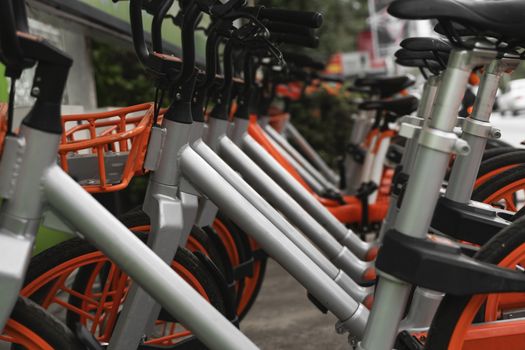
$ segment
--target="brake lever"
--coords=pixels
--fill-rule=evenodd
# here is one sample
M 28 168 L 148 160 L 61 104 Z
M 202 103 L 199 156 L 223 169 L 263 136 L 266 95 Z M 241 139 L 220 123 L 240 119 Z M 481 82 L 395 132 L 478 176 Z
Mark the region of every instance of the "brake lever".
M 224 4 L 223 4 L 218 1 L 217 0 L 218 4 L 214 5 L 211 6 L 209 11 L 211 16 L 216 16 L 220 18 L 225 16 L 231 12 L 235 9 L 237 9 L 246 6 L 247 2 L 246 0 L 231 0 Z

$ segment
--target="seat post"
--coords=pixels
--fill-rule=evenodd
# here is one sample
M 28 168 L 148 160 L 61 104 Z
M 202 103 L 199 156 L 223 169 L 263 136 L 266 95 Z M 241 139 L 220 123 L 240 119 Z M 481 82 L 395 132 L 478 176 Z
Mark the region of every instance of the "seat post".
M 458 156 L 454 163 L 447 189 L 446 198 L 464 204 L 468 203 L 470 200 L 487 141 L 492 136 L 499 133 L 498 129 L 493 129 L 489 121 L 499 84 L 500 79 L 503 73 L 515 69 L 520 62 L 519 57 L 496 60 L 487 68 L 480 84 L 472 116 L 464 120 L 462 139 L 468 142 L 471 148 L 471 153 L 467 156 Z

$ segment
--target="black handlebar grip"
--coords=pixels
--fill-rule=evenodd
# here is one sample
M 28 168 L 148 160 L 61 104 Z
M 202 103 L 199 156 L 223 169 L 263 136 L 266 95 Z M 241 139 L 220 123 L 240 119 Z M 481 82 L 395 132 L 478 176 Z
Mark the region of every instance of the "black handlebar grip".
M 290 63 L 292 63 L 300 67 L 311 68 L 315 70 L 325 70 L 325 63 L 315 60 L 311 57 L 307 55 L 295 53 L 296 52 L 283 52 L 285 60 Z
M 323 16 L 320 12 L 316 12 L 298 11 L 281 9 L 265 8 L 261 8 L 259 12 L 259 19 L 267 19 L 272 21 L 285 22 L 293 24 L 298 25 L 306 26 L 312 28 L 320 28 L 323 22 Z
M 319 45 L 319 37 L 315 36 L 302 36 L 289 34 L 277 33 L 270 33 L 270 40 L 277 42 L 289 44 L 306 47 L 311 48 L 317 48 Z
M 298 35 L 302 35 L 309 36 L 314 35 L 313 29 L 307 26 L 302 25 L 298 25 L 289 23 L 276 21 L 264 20 L 263 23 L 270 32 L 276 32 L 280 33 Z

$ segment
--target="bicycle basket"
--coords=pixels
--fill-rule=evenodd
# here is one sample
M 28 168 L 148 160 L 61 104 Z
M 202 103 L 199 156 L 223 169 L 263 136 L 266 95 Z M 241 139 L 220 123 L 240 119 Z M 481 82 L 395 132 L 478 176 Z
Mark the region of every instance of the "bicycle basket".
M 154 112 L 154 108 L 152 102 L 100 113 L 62 116 L 63 131 L 59 153 L 59 159 L 61 167 L 90 193 L 111 192 L 120 190 L 126 187 L 134 175 L 141 174 Z

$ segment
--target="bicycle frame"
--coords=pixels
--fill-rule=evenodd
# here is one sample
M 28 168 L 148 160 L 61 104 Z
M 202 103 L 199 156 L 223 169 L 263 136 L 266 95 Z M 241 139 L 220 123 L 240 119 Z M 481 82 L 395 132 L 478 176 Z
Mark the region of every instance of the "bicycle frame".
M 345 274 L 339 270 L 305 238 L 252 189 L 209 148 L 196 136 L 204 130 L 201 123 L 185 124 L 164 120 L 165 138 L 162 149 L 148 149 L 148 156 L 153 153 L 159 153 L 158 165 L 150 179 L 144 207 L 152 222 L 165 223 L 160 229 L 153 226 L 152 238 L 147 242 L 155 251 L 159 250 L 165 261 L 173 257 L 178 246 L 184 243 L 195 220 L 197 209 L 196 195 L 200 192 L 203 198 L 208 198 L 240 227 L 257 241 L 267 253 L 279 262 L 329 310 L 335 314 L 343 324 L 357 334 L 361 334 L 369 311 L 362 305 L 354 300 L 370 302 L 371 289 L 360 287 Z M 148 334 L 160 310 L 153 299 L 137 287 L 133 287 L 124 305 L 123 313 L 126 317 L 120 318 L 110 343 L 110 348 L 118 349 L 137 346 L 143 333 Z M 229 123 L 225 120 L 211 119 L 206 135 L 209 143 L 212 147 L 218 147 L 220 139 L 217 135 L 226 135 Z M 186 163 L 204 162 L 206 166 L 201 164 L 197 168 L 206 173 L 204 177 L 184 172 L 184 158 Z M 335 260 L 348 266 L 349 252 L 341 247 Z M 349 261 L 364 269 L 372 267 L 354 258 Z M 178 222 L 178 226 L 167 224 L 169 217 L 175 217 Z M 238 201 L 250 203 L 239 209 Z M 190 144 L 198 151 L 198 155 L 186 145 Z M 178 208 L 180 215 L 174 216 L 173 210 Z M 221 187 L 215 198 L 211 193 L 217 193 L 216 187 Z M 185 153 L 194 153 L 191 157 L 184 157 Z M 157 198 L 162 198 L 163 205 L 159 204 Z M 231 187 L 222 186 L 222 180 Z M 264 221 L 260 221 L 259 216 L 264 217 Z M 188 202 L 190 208 L 184 209 Z M 207 182 L 201 183 L 203 177 Z M 199 192 L 195 191 L 193 185 Z
M 299 147 L 299 148 L 316 168 L 330 181 L 336 185 L 339 181 L 339 176 L 333 172 L 319 155 L 308 142 L 300 133 L 291 122 L 287 121 L 285 125 L 284 132 L 287 139 L 290 140 Z
M 180 320 L 200 339 L 210 348 L 225 349 L 256 349 L 255 345 L 210 305 L 164 262 L 138 239 L 56 164 L 56 154 L 60 140 L 60 135 L 46 133 L 23 125 L 19 136 L 10 138 L 7 144 L 17 151 L 15 160 L 19 167 L 18 177 L 12 175 L 8 179 L 16 179 L 15 185 L 2 206 L 0 214 L 1 237 L 7 238 L 6 242 L 12 242 L 15 238 L 19 243 L 4 246 L 10 254 L 3 256 L 18 256 L 17 262 L 21 263 L 22 269 L 11 275 L 0 274 L 0 283 L 8 287 L 11 282 L 15 286 L 21 286 L 25 269 L 31 254 L 30 248 L 40 220 L 43 204 L 47 204 L 66 222 L 75 228 L 85 238 L 103 252 L 134 280 L 156 299 L 174 316 Z M 10 310 L 7 300 L 13 301 L 18 292 L 14 287 L 5 291 L 6 301 L 3 305 L 1 316 L 2 327 L 9 316 Z M 2 271 L 12 265 L 12 261 L 8 264 L 2 264 Z M 7 158 L 2 160 L 3 170 L 7 165 Z M 225 329 L 229 333 L 228 337 L 223 337 Z
M 347 150 L 344 161 L 345 177 L 345 194 L 350 195 L 355 194 L 361 184 L 361 181 L 364 164 L 362 164 L 356 160 L 349 150 Z M 373 119 L 370 111 L 357 111 L 359 112 L 352 117 L 353 123 L 352 128 L 348 144 L 358 148 L 365 139 L 373 123 Z

